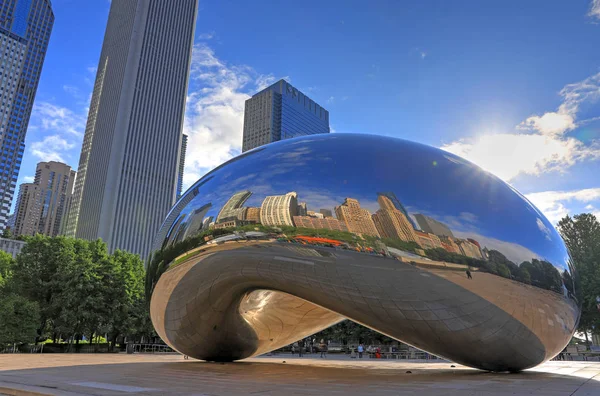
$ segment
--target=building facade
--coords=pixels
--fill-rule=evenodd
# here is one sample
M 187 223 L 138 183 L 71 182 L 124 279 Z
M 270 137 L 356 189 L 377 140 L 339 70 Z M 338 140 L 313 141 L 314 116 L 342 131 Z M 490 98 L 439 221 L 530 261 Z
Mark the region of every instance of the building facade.
M 9 254 L 14 258 L 21 252 L 26 243 L 25 241 L 3 238 L 0 237 L 0 250 L 4 251 Z
M 180 172 L 183 122 L 198 0 L 179 0 L 175 2 L 167 0 L 112 1 L 89 112 L 79 166 L 79 171 L 68 229 L 68 233 L 84 239 L 103 238 L 111 251 L 122 249 L 147 257 L 156 233 L 176 199 Z
M 0 4 L 0 63 L 2 70 L 0 82 L 0 230 L 4 230 L 13 199 L 23 154 L 25 149 L 25 137 L 51 32 L 54 24 L 54 16 L 50 0 L 2 0 Z
M 408 242 L 415 242 L 420 245 L 419 240 L 412 225 L 405 215 L 396 206 L 390 197 L 385 195 L 379 194 L 378 201 L 381 209 L 376 212 L 373 216 L 373 220 L 381 237 L 399 239 Z
M 284 195 L 267 196 L 262 203 L 260 214 L 261 224 L 268 226 L 278 226 L 282 225 L 289 226 L 294 226 L 293 217 L 297 215 L 298 205 L 296 192 L 290 192 Z
M 186 134 L 182 134 L 182 140 L 180 152 L 179 163 L 179 169 L 177 185 L 177 199 L 178 201 L 183 192 L 183 180 L 187 147 L 188 136 Z
M 325 229 L 339 231 L 348 231 L 348 229 L 344 223 L 338 220 L 331 217 L 325 218 L 321 217 L 305 216 L 294 216 L 293 219 L 296 227 L 300 227 L 314 229 Z
M 399 210 L 405 217 L 410 224 L 413 229 L 418 229 L 418 226 L 410 216 L 408 212 L 404 206 L 401 202 L 393 192 L 379 192 L 377 197 L 384 197 L 388 199 L 392 204 L 394 209 Z
M 252 192 L 248 191 L 241 191 L 232 195 L 230 199 L 225 203 L 217 216 L 216 223 L 218 223 L 229 220 L 237 219 L 241 220 L 244 216 L 244 211 L 248 209 L 243 207 L 243 205 L 252 194 Z
M 426 216 L 422 214 L 415 214 L 415 218 L 422 231 L 439 236 L 450 237 L 454 238 L 452 231 L 444 224 L 430 217 Z
M 361 235 L 366 235 L 378 237 L 380 236 L 370 213 L 367 209 L 361 208 L 359 203 L 356 199 L 350 198 L 346 198 L 343 204 L 335 208 L 335 212 L 338 219 L 345 224 L 349 232 Z
M 34 235 L 38 233 L 49 236 L 56 236 L 60 234 L 72 194 L 76 174 L 68 165 L 58 162 L 51 161 L 38 163 L 33 183 L 24 183 L 20 187 L 15 213 L 14 235 Z
M 283 79 L 259 92 L 245 102 L 244 123 L 243 133 L 242 152 L 273 142 L 295 137 L 330 132 L 328 111 L 299 91 Z

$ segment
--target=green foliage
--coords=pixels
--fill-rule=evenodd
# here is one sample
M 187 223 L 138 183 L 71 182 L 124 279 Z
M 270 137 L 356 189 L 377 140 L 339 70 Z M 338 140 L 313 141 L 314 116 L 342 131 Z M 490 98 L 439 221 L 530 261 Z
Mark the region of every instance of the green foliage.
M 35 338 L 39 322 L 39 310 L 37 304 L 28 300 L 21 296 L 14 294 L 10 294 L 0 297 L 0 345 L 29 342 Z
M 11 255 L 5 252 L 0 250 L 0 295 L 2 294 L 2 290 L 9 280 L 11 276 L 12 272 L 13 260 Z
M 84 336 L 93 341 L 98 334 L 109 334 L 114 341 L 120 335 L 133 336 L 150 333 L 147 306 L 144 297 L 144 271 L 143 264 L 139 256 L 119 251 L 109 256 L 106 245 L 101 240 L 91 241 L 61 237 L 54 238 L 37 235 L 27 238 L 27 243 L 8 272 L 4 269 L 3 258 L 0 254 L 0 277 L 5 278 L 5 273 L 10 273 L 10 280 L 5 288 L 16 294 L 26 302 L 36 306 L 36 341 L 51 338 L 56 339 L 59 334 L 64 339 L 72 338 L 78 341 Z
M 416 253 L 416 250 L 421 248 L 416 242 L 410 241 L 403 241 L 399 239 L 391 238 L 383 238 L 382 241 L 386 246 L 409 252 Z
M 363 343 L 368 345 L 379 344 L 387 344 L 396 340 L 349 320 L 344 320 L 336 324 L 315 334 L 312 337 L 316 338 L 317 342 L 322 339 L 327 340 L 335 340 L 340 342 L 344 345 L 347 345 L 352 342 Z
M 3 238 L 9 239 L 13 239 L 13 234 L 10 228 L 5 228 L 2 233 L 1 236 Z
M 466 265 L 477 268 L 485 268 L 485 263 L 484 261 L 473 258 L 456 253 L 450 252 L 442 248 L 437 248 L 433 249 L 429 249 L 425 251 L 428 258 L 433 260 Z
M 567 289 L 582 303 L 582 313 L 579 325 L 579 330 L 585 332 L 587 338 L 588 331 L 600 335 L 600 315 L 597 299 L 600 295 L 600 222 L 593 214 L 579 214 L 572 218 L 567 216 L 559 221 L 558 229 L 569 250 L 575 270 L 577 276 L 573 280 L 564 272 L 562 277 L 567 285 Z

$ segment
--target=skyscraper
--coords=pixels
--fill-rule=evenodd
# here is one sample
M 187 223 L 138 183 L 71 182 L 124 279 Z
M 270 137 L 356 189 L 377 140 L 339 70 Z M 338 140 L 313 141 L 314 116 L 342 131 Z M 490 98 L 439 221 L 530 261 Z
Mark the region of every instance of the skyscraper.
M 36 92 L 54 20 L 54 16 L 50 0 L 1 0 L 0 5 L 0 64 L 2 71 L 0 84 L 0 231 L 5 228 L 8 215 L 11 207 L 25 145 L 25 137 Z
M 122 249 L 139 254 L 144 258 L 148 255 L 156 232 L 176 199 L 179 177 L 183 120 L 198 0 L 113 0 L 111 6 L 87 121 L 68 229 L 68 233 L 87 239 L 101 238 L 108 244 L 109 250 Z
M 418 229 L 418 228 L 414 221 L 410 216 L 404 206 L 393 192 L 380 192 L 379 191 L 378 196 L 383 196 L 389 199 L 393 204 L 395 208 L 396 209 L 402 212 L 402 213 L 406 218 L 409 222 L 413 229 Z
M 49 236 L 55 236 L 59 234 L 73 189 L 75 173 L 68 165 L 58 162 L 38 162 L 34 182 L 21 184 L 18 197 L 15 213 L 14 235 L 34 235 L 38 233 Z
M 259 92 L 245 102 L 242 152 L 273 142 L 299 136 L 326 133 L 330 132 L 328 111 L 323 108 L 283 79 Z
M 181 197 L 183 188 L 183 179 L 185 164 L 185 156 L 186 156 L 188 136 L 184 133 L 182 136 L 182 141 L 179 160 L 179 169 L 177 187 L 177 201 Z
M 286 195 L 267 196 L 261 204 L 260 219 L 262 224 L 268 226 L 276 226 L 281 225 L 294 226 L 293 217 L 297 215 L 298 205 L 296 192 L 288 192 Z
M 450 237 L 454 238 L 454 236 L 450 229 L 444 224 L 428 216 L 421 214 L 415 214 L 415 218 L 421 229 L 425 232 L 433 234 L 440 236 Z
M 348 231 L 357 234 L 362 234 L 379 237 L 379 233 L 376 228 L 375 224 L 370 213 L 367 209 L 361 208 L 358 200 L 351 198 L 346 198 L 343 204 L 335 208 L 335 212 L 338 219 L 345 224 L 348 229 Z
M 232 195 L 232 197 L 225 203 L 217 216 L 216 222 L 218 223 L 234 219 L 234 218 L 241 219 L 244 211 L 243 205 L 246 201 L 253 193 L 249 191 L 241 191 Z
M 387 195 L 380 194 L 378 198 L 378 202 L 381 208 L 373 216 L 373 220 L 380 235 L 386 238 L 394 238 L 409 242 L 414 242 L 419 243 L 419 240 L 412 225 L 404 214 L 399 210 L 391 199 Z

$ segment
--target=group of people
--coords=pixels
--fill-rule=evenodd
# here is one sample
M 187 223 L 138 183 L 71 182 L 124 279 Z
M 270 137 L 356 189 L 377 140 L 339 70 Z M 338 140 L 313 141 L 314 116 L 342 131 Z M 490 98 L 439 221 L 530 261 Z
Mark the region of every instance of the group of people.
M 358 358 L 362 358 L 365 351 L 365 348 L 363 344 L 361 344 L 363 343 L 359 344 L 355 351 L 354 347 L 352 345 L 351 350 L 350 357 L 352 358 L 356 358 L 358 352 Z
M 317 340 L 313 339 L 307 342 L 303 340 L 298 342 L 294 342 L 291 347 L 291 351 L 292 355 L 297 353 L 301 358 L 307 350 L 311 353 L 315 353 L 315 346 Z M 328 344 L 322 338 L 317 346 L 317 352 L 320 352 L 320 358 L 325 358 L 328 350 Z

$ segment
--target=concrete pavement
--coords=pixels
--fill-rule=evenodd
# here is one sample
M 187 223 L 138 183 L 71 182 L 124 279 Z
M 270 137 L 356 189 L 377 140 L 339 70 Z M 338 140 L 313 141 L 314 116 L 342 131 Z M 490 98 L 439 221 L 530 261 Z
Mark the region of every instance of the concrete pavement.
M 487 396 L 506 395 L 600 395 L 600 362 L 551 362 L 519 374 L 488 373 L 445 362 L 429 363 L 407 361 L 336 358 L 333 354 L 329 359 L 291 357 L 287 355 L 249 359 L 241 362 L 222 364 L 183 359 L 181 355 L 69 354 L 0 354 L 0 394 L 37 395 L 120 395 L 128 394 L 168 395 L 311 395 L 315 394 L 372 395 L 407 394 L 420 395 L 483 395 Z

